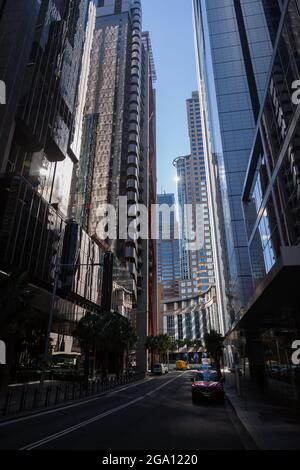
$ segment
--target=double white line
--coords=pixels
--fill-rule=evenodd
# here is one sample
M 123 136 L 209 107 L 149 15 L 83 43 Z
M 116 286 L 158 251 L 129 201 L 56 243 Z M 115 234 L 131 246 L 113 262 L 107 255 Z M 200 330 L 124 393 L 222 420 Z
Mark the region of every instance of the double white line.
M 65 429 L 57 433 L 51 435 L 45 438 L 23 447 L 18 450 L 22 451 L 27 450 L 33 450 L 42 446 L 48 443 L 58 439 L 87 426 L 101 420 L 110 415 L 114 414 L 147 398 L 153 395 L 153 394 L 167 386 L 185 374 L 183 373 L 157 387 L 151 391 L 140 397 L 130 401 L 124 404 L 102 413 L 71 427 Z

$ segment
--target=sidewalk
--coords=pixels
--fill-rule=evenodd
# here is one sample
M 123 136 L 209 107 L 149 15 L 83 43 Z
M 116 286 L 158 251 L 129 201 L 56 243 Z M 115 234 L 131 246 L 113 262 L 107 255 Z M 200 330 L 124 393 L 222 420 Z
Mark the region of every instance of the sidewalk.
M 253 383 L 248 380 L 246 386 L 242 387 L 241 396 L 238 396 L 235 381 L 235 375 L 230 372 L 225 372 L 226 378 L 224 385 L 226 395 L 232 407 L 240 420 L 249 433 L 259 449 L 264 450 L 300 450 L 300 410 L 289 407 L 284 405 L 274 398 L 258 392 Z

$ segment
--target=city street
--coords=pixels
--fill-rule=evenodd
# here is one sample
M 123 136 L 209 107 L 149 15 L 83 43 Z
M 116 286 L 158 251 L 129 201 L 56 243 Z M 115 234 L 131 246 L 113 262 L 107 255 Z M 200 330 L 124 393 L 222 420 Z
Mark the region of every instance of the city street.
M 30 450 L 36 449 L 69 450 L 139 450 L 177 450 L 228 449 L 250 449 L 255 447 L 249 436 L 240 423 L 229 405 L 207 404 L 193 405 L 191 398 L 191 373 L 172 372 L 162 377 L 152 377 L 136 384 L 130 385 L 103 397 L 91 399 L 85 403 L 69 405 L 63 408 L 40 413 L 35 416 L 17 419 L 9 423 L 0 423 L 0 448 Z

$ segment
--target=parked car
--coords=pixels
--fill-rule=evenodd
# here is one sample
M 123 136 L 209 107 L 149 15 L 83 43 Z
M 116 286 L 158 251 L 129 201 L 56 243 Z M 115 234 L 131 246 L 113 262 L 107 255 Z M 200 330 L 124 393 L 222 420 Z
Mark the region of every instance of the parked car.
M 158 364 L 154 364 L 153 369 L 153 374 L 158 375 L 163 375 L 168 373 L 169 371 L 168 366 L 162 363 L 156 363 Z
M 225 395 L 223 385 L 223 379 L 217 371 L 211 370 L 207 370 L 205 371 L 197 372 L 192 379 L 192 399 L 195 404 L 199 401 L 215 401 L 223 403 L 225 398 Z

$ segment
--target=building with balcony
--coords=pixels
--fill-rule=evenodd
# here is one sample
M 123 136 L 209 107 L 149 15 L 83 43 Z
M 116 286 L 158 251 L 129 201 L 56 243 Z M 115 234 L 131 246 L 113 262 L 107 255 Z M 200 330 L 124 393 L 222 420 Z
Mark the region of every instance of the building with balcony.
M 73 185 L 71 214 L 93 239 L 100 243 L 105 242 L 111 251 L 131 277 L 135 323 L 139 340 L 137 365 L 144 364 L 145 371 L 147 361 L 144 341 L 149 331 L 153 331 L 156 306 L 156 263 L 155 240 L 148 240 L 148 225 L 151 226 L 151 214 L 146 227 L 140 227 L 138 204 L 150 209 L 156 201 L 156 126 L 155 92 L 154 85 L 156 78 L 150 35 L 142 32 L 142 12 L 140 0 L 120 1 L 111 1 L 105 0 L 97 3 L 95 27 L 91 44 L 90 65 L 87 81 L 87 92 L 83 113 L 83 123 L 81 156 L 73 175 Z M 107 223 L 108 205 L 115 211 L 114 236 L 104 233 L 99 228 L 105 228 Z M 147 233 L 147 238 L 140 236 L 140 230 Z

